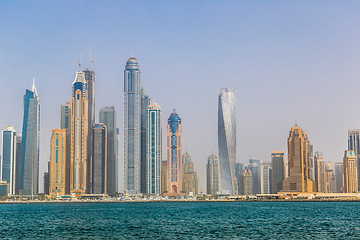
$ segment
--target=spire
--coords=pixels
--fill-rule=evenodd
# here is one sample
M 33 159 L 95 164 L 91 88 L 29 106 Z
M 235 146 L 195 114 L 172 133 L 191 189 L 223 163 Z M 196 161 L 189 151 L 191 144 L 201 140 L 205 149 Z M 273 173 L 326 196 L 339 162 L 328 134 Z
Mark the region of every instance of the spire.
M 31 89 L 32 92 L 34 92 L 35 96 L 38 96 L 37 91 L 35 84 L 35 80 L 33 76 L 33 81 Z

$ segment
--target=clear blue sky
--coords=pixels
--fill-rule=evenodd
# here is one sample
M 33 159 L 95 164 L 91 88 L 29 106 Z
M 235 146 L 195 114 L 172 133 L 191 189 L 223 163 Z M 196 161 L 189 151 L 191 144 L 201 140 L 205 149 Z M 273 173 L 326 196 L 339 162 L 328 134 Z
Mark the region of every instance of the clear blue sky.
M 307 133 L 316 151 L 323 151 L 327 161 L 341 161 L 347 145 L 347 129 L 360 127 L 359 97 L 360 77 L 360 1 L 141 1 L 0 1 L 0 113 L 0 129 L 11 123 L 21 133 L 23 110 L 23 95 L 35 76 L 41 103 L 41 142 L 40 173 L 41 181 L 49 156 L 49 141 L 51 129 L 60 127 L 60 105 L 71 99 L 71 86 L 78 68 L 77 63 L 83 51 L 82 67 L 90 67 L 89 46 L 95 59 L 94 69 L 96 73 L 96 109 L 113 104 L 116 108 L 120 130 L 120 182 L 122 186 L 122 171 L 123 70 L 127 60 L 133 51 L 140 64 L 142 75 L 142 84 L 150 95 L 162 107 L 164 135 L 166 131 L 166 120 L 174 107 L 183 120 L 183 147 L 189 152 L 200 175 L 202 187 L 205 191 L 205 166 L 207 157 L 212 151 L 217 153 L 217 98 L 220 87 L 236 88 L 237 98 L 237 160 L 244 163 L 253 157 L 269 162 L 271 150 L 287 150 L 287 139 L 289 131 L 296 119 Z

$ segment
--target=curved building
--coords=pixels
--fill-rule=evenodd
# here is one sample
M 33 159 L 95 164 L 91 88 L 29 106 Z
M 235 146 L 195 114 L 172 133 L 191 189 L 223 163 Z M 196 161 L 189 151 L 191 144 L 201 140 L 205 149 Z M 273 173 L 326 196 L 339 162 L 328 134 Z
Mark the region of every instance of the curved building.
M 218 106 L 218 142 L 219 158 L 220 180 L 220 189 L 223 194 L 228 194 L 232 195 L 236 193 L 236 187 L 237 183 L 235 175 L 236 149 L 236 105 L 235 90 L 226 88 L 220 90 Z
M 167 191 L 168 195 L 175 195 L 179 194 L 182 190 L 182 132 L 181 119 L 178 114 L 174 110 L 171 114 L 168 120 L 167 136 L 167 140 L 168 172 L 168 180 L 167 182 L 168 186 Z
M 133 57 L 129 58 L 125 67 L 124 76 L 124 191 L 130 194 L 139 194 L 141 189 L 141 178 L 140 174 L 141 168 L 141 100 L 140 73 L 138 61 Z

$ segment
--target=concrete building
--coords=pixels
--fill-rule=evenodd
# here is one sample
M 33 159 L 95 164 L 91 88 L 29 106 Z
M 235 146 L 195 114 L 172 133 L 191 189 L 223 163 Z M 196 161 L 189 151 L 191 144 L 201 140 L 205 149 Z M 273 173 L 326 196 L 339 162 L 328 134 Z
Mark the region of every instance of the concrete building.
M 253 178 L 252 173 L 250 169 L 247 168 L 243 171 L 242 182 L 243 187 L 242 185 L 243 192 L 240 193 L 243 195 L 249 195 L 253 194 L 253 188 L 252 184 Z
M 66 131 L 66 154 L 65 158 L 66 164 L 66 178 L 65 183 L 66 181 L 66 187 L 65 192 L 66 194 L 70 194 L 70 181 L 71 151 L 71 106 L 72 102 L 67 102 L 66 105 L 61 105 L 61 114 L 60 129 L 65 129 Z
M 167 176 L 168 178 L 167 172 L 168 168 L 167 164 L 167 160 L 163 160 L 161 164 L 161 193 L 163 194 L 167 193 L 168 184 L 167 183 Z
M 272 174 L 271 163 L 269 162 L 261 162 L 260 170 L 260 174 L 261 190 L 261 194 L 270 194 L 272 189 Z
M 283 192 L 314 192 L 315 185 L 314 181 L 310 179 L 310 151 L 309 142 L 308 138 L 306 134 L 299 126 L 295 125 L 290 131 L 288 139 L 288 155 L 289 177 L 283 181 Z
M 218 139 L 219 159 L 220 181 L 220 189 L 223 194 L 235 195 L 236 191 L 236 187 L 237 183 L 235 173 L 236 151 L 236 103 L 235 90 L 226 88 L 220 90 L 218 101 Z
M 343 162 L 336 162 L 335 165 L 335 192 L 338 193 L 342 193 L 343 191 L 344 183 L 343 166 Z
M 315 179 L 316 189 L 314 189 L 318 192 L 322 192 L 326 193 L 326 175 L 325 160 L 322 152 L 315 152 L 314 160 L 315 172 Z
M 356 159 L 356 155 L 354 151 L 352 150 L 346 150 L 344 156 L 343 162 L 344 178 L 344 193 L 351 193 L 358 192 L 358 179 L 357 172 Z
M 284 157 L 284 151 L 272 151 L 271 155 L 272 175 L 272 193 L 276 193 L 281 191 L 283 187 L 282 186 L 283 180 L 285 179 L 285 175 L 284 162 L 285 162 Z
M 55 129 L 51 131 L 50 146 L 50 156 L 49 189 L 49 193 L 52 197 L 56 197 L 61 196 L 66 194 L 66 183 L 67 175 L 66 177 L 67 172 L 66 171 L 67 167 L 66 156 L 66 137 L 67 133 L 66 129 Z
M 356 158 L 356 165 L 359 166 L 360 166 L 360 129 L 350 129 L 352 130 L 348 130 L 348 150 L 350 150 L 354 151 Z M 358 167 L 357 170 L 357 176 L 360 176 L 360 167 Z M 358 187 L 360 187 L 360 178 L 358 178 Z M 359 188 L 358 191 L 360 190 Z
M 92 190 L 87 188 L 91 183 L 92 177 L 87 169 L 89 166 L 88 149 L 88 134 L 89 130 L 88 123 L 88 90 L 87 83 L 85 79 L 85 74 L 80 70 L 76 75 L 75 79 L 72 85 L 72 103 L 71 110 L 72 108 L 71 121 L 71 140 L 70 179 L 70 193 L 83 194 L 87 193 Z
M 193 195 L 197 195 L 198 193 L 198 182 L 197 173 L 194 169 L 194 167 L 190 154 L 186 152 L 183 156 L 182 159 L 183 169 L 183 173 L 182 177 L 183 179 L 182 188 L 182 192 L 188 195 L 192 193 Z
M 207 190 L 207 194 L 215 195 L 216 194 L 219 192 L 219 165 L 218 158 L 216 154 L 213 153 L 208 157 L 206 170 Z
M 167 183 L 168 185 L 167 194 L 172 195 L 177 195 L 182 192 L 182 133 L 182 126 L 181 119 L 174 109 L 170 116 L 168 120 L 167 135 L 167 146 L 168 170 L 167 175 L 168 173 Z

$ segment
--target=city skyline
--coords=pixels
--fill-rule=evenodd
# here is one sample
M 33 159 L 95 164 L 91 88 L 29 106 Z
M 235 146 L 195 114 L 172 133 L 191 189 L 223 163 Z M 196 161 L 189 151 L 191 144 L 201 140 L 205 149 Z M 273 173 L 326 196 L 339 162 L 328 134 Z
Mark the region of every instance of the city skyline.
M 28 4 L 16 9 L 17 13 L 10 11 L 0 15 L 4 26 L 1 31 L 17 40 L 11 42 L 5 38 L 1 40 L 3 46 L 0 69 L 2 73 L 1 82 L 5 87 L 0 92 L 7 103 L 1 105 L 1 110 L 7 114 L 0 119 L 0 126 L 14 125 L 19 134 L 22 127 L 22 95 L 31 82 L 31 78 L 35 76 L 42 106 L 40 153 L 40 176 L 45 171 L 50 154 L 48 144 L 52 128 L 58 128 L 59 106 L 70 99 L 71 83 L 81 51 L 85 52 L 81 63 L 86 67 L 90 67 L 90 58 L 87 53 L 90 46 L 96 59 L 93 70 L 97 72 L 96 103 L 96 114 L 103 106 L 114 105 L 118 115 L 117 126 L 123 127 L 123 114 L 121 91 L 123 66 L 133 50 L 142 67 L 142 81 L 147 90 L 163 108 L 163 123 L 175 106 L 185 123 L 183 130 L 184 147 L 192 156 L 195 167 L 201 177 L 201 183 L 205 186 L 205 165 L 207 157 L 211 152 L 217 153 L 216 121 L 218 88 L 231 87 L 237 90 L 238 130 L 237 162 L 246 163 L 251 157 L 270 162 L 269 153 L 273 150 L 286 150 L 286 139 L 289 129 L 296 119 L 309 135 L 315 151 L 322 151 L 326 160 L 333 162 L 342 161 L 349 129 L 360 128 L 360 116 L 356 113 L 349 119 L 339 118 L 352 110 L 347 103 L 356 101 L 356 97 L 343 90 L 342 85 L 358 88 L 360 75 L 357 68 L 360 62 L 352 56 L 357 55 L 358 30 L 349 23 L 358 19 L 349 6 L 340 7 L 347 15 L 345 19 L 337 19 L 336 23 L 327 15 L 336 11 L 323 4 L 289 4 L 282 6 L 280 14 L 276 17 L 276 3 L 274 16 L 267 14 L 257 21 L 251 22 L 265 10 L 264 6 L 252 17 L 256 4 L 238 5 L 244 9 L 243 16 L 253 30 L 240 23 L 240 18 L 230 15 L 234 11 L 219 3 L 211 3 L 205 7 L 198 3 L 184 17 L 174 16 L 170 22 L 176 24 L 201 8 L 208 17 L 218 8 L 229 11 L 227 15 L 219 13 L 207 20 L 219 27 L 233 20 L 239 25 L 238 31 L 222 30 L 230 48 L 216 46 L 223 40 L 210 33 L 213 28 L 205 26 L 205 21 L 201 20 L 189 28 L 192 17 L 177 31 L 171 31 L 171 25 L 155 27 L 155 31 L 170 30 L 166 45 L 163 40 L 151 47 L 146 42 L 154 43 L 159 37 L 145 38 L 150 35 L 147 24 L 141 24 L 142 19 L 136 12 L 126 13 L 120 18 L 110 11 L 116 22 L 121 23 L 132 14 L 136 16 L 135 20 L 139 25 L 139 30 L 126 29 L 120 34 L 129 33 L 130 40 L 122 40 L 117 44 L 119 32 L 103 34 L 101 30 L 89 33 L 88 23 L 75 21 L 76 34 L 82 31 L 88 40 L 75 40 L 68 47 L 64 39 L 75 39 L 70 31 L 56 21 L 56 17 L 50 18 L 51 28 L 58 23 L 60 33 L 68 33 L 61 37 L 52 31 L 42 36 L 36 34 L 49 28 L 33 25 L 45 20 L 56 9 L 40 13 Z M 191 36 L 200 36 L 199 41 L 186 37 L 182 44 L 173 40 L 182 35 L 186 28 Z M 96 3 L 85 7 L 95 12 L 93 23 L 104 10 L 112 10 L 107 6 L 102 10 L 94 11 Z M 315 17 L 305 9 L 309 6 L 324 9 Z M 119 166 L 123 165 L 121 133 L 119 147 L 121 151 Z M 328 139 L 326 129 L 334 129 L 333 138 Z M 30 12 L 14 22 L 9 21 L 24 13 L 25 9 Z M 162 13 L 152 26 L 156 26 L 167 13 Z M 25 24 L 24 19 L 30 15 L 38 17 Z M 27 40 L 17 37 L 20 32 L 27 32 Z M 264 23 L 267 18 L 271 24 L 260 27 L 255 23 Z M 75 20 L 75 12 L 69 12 L 69 21 Z M 179 10 L 173 10 L 178 13 L 187 6 L 179 4 Z M 293 20 L 287 25 L 280 24 L 285 19 Z M 300 89 L 299 93 L 289 93 L 292 88 Z M 203 124 L 197 122 L 204 117 L 209 120 Z M 1 3 L 4 8 L 17 3 Z M 25 31 L 26 27 L 36 30 L 32 33 Z M 212 40 L 200 45 L 205 37 Z M 149 17 L 150 10 L 144 10 L 145 17 Z M 283 35 L 276 35 L 277 30 L 284 30 Z M 21 46 L 18 51 L 9 51 L 16 46 Z M 174 84 L 178 91 L 168 91 Z M 90 15 L 84 12 L 84 18 L 89 21 Z M 287 8 L 293 17 L 283 13 Z M 113 46 L 111 52 L 103 43 Z M 190 59 L 201 64 L 195 67 Z M 145 39 L 138 38 L 143 30 Z M 95 35 L 108 37 L 92 39 Z M 15 70 L 14 66 L 20 66 L 21 70 Z M 49 91 L 50 85 L 57 91 Z M 40 177 L 40 190 L 42 188 L 42 177 Z M 80 7 L 84 2 L 73 4 Z M 54 48 L 59 48 L 62 53 L 56 52 Z M 170 8 L 165 4 L 161 10 Z M 307 27 L 298 27 L 299 22 Z M 36 41 L 46 44 L 39 46 Z M 275 90 L 279 95 L 273 96 Z M 301 17 L 306 15 L 310 20 Z M 159 63 L 163 66 L 160 72 Z M 151 6 L 143 4 L 143 8 Z M 337 37 L 332 39 L 335 32 Z M 189 88 L 190 83 L 195 87 Z

